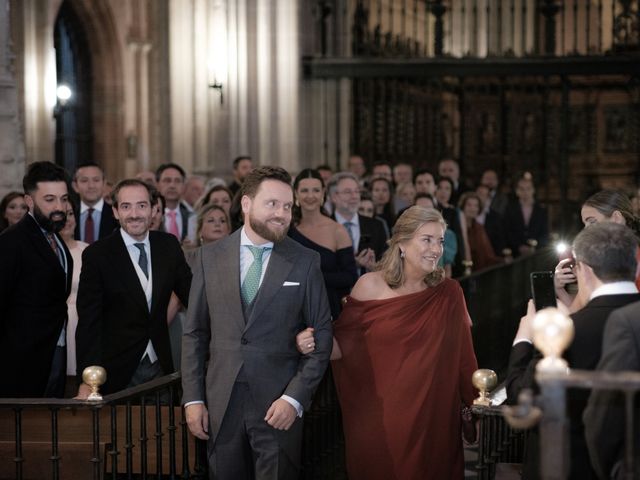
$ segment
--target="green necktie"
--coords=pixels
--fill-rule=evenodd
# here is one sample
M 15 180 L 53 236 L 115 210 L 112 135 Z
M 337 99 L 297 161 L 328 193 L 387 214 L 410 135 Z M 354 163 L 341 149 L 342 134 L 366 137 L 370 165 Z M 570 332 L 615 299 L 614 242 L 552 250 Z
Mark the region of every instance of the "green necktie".
M 241 288 L 242 297 L 246 305 L 251 304 L 257 294 L 260 284 L 260 280 L 262 272 L 262 268 L 263 254 L 266 249 L 261 247 L 251 246 L 247 246 L 253 255 L 254 260 L 248 270 Z

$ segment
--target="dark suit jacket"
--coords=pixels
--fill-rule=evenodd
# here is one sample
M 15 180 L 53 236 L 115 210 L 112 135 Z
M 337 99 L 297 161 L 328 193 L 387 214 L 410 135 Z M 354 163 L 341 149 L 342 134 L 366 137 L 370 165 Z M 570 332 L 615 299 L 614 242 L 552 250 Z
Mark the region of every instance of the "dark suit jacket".
M 360 239 L 358 251 L 359 251 L 365 248 L 372 248 L 375 253 L 376 261 L 380 260 L 387 247 L 386 241 L 387 237 L 382 222 L 376 219 L 358 215 L 360 228 Z
M 564 356 L 572 369 L 594 370 L 601 356 L 603 332 L 609 314 L 614 310 L 630 303 L 640 301 L 640 294 L 621 294 L 619 295 L 607 295 L 594 298 L 581 310 L 571 315 L 575 329 L 574 339 Z M 567 411 L 570 422 L 571 460 L 570 479 L 583 480 L 596 478 L 590 464 L 586 461 L 588 454 L 584 436 L 584 425 L 582 421 L 582 415 L 588 399 L 588 390 L 573 389 L 567 392 Z M 507 394 L 507 403 L 516 404 L 519 392 L 524 388 L 537 388 L 534 378 L 536 365 L 542 355 L 528 342 L 520 342 L 512 348 L 506 382 Z M 539 478 L 539 438 L 536 428 L 529 436 L 523 474 L 524 479 Z
M 503 224 L 504 224 L 503 217 L 496 211 L 490 209 L 485 218 L 484 226 L 493 248 L 495 254 L 502 257 L 502 251 L 506 246 L 506 242 Z
M 100 222 L 98 235 L 98 239 L 102 239 L 108 236 L 112 233 L 119 227 L 119 222 L 115 219 L 111 205 L 108 205 L 105 201 L 100 217 Z M 79 240 L 81 239 L 80 224 L 79 218 L 77 219 L 74 235 L 75 239 Z
M 519 247 L 527 244 L 527 239 L 533 239 L 537 240 L 538 244 L 537 248 L 543 247 L 548 243 L 549 229 L 547 213 L 546 209 L 537 203 L 534 203 L 532 214 L 528 225 L 525 226 L 521 208 L 519 202 L 515 201 L 508 205 L 503 218 L 504 222 L 506 238 L 506 246 L 511 249 L 514 256 L 519 256 Z
M 181 240 L 182 242 L 188 236 L 189 230 L 189 221 L 192 213 L 183 203 L 179 203 L 179 207 L 181 214 L 182 219 Z
M 76 333 L 77 370 L 80 377 L 84 368 L 91 365 L 101 365 L 107 370 L 107 381 L 101 388 L 102 393 L 111 393 L 125 388 L 130 382 L 150 339 L 165 374 L 174 372 L 167 325 L 167 309 L 171 293 L 175 293 L 186 307 L 191 278 L 191 273 L 178 242 L 172 235 L 162 232 L 149 231 L 152 273 L 152 304 L 149 312 L 145 295 L 119 230 L 115 230 L 112 235 L 89 246 L 84 251 L 77 298 L 78 322 Z
M 73 269 L 73 261 L 70 253 L 62 241 L 68 265 L 68 271 L 66 276 L 59 260 L 33 217 L 27 213 L 19 223 L 0 234 L 0 304 L 3 310 L 0 320 L 0 365 L 4 366 L 0 383 L 0 397 L 39 397 L 43 396 L 51 369 L 52 358 L 61 330 L 67 319 L 67 309 L 66 300 L 70 292 Z
M 589 397 L 588 405 L 584 413 L 585 434 L 592 464 L 599 478 L 623 478 L 624 472 L 622 466 L 624 451 L 624 441 L 625 429 L 632 426 L 625 416 L 625 405 L 624 396 L 619 392 L 596 390 Z M 626 371 L 640 371 L 640 302 L 635 302 L 612 312 L 605 327 L 602 354 L 597 370 L 613 372 Z M 640 457 L 640 405 L 637 397 L 634 412 L 635 450 L 634 454 L 636 470 L 632 478 L 640 478 L 640 465 L 638 461 Z
M 273 401 L 285 394 L 295 399 L 307 410 L 310 406 L 313 394 L 327 367 L 332 345 L 332 333 L 329 307 L 318 253 L 304 247 L 288 237 L 275 244 L 260 287 L 247 319 L 244 314 L 240 293 L 240 230 L 230 236 L 204 246 L 197 251 L 193 266 L 194 277 L 183 331 L 182 360 L 183 403 L 206 400 L 210 419 L 210 434 L 214 443 L 227 407 L 234 383 L 241 369 L 248 384 L 255 403 L 264 415 Z M 299 457 L 302 422 L 296 420 L 288 431 L 276 431 L 280 445 L 294 461 Z M 313 327 L 316 347 L 313 353 L 302 356 L 296 348 L 295 335 L 307 327 Z

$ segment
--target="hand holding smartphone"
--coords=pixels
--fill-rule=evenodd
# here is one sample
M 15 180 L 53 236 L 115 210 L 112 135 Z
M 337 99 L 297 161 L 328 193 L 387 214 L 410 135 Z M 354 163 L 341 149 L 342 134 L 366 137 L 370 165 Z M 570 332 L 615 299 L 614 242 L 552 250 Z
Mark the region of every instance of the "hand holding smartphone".
M 536 312 L 548 307 L 557 307 L 553 272 L 549 271 L 544 271 L 542 272 L 532 272 L 530 275 L 532 295 L 534 301 Z

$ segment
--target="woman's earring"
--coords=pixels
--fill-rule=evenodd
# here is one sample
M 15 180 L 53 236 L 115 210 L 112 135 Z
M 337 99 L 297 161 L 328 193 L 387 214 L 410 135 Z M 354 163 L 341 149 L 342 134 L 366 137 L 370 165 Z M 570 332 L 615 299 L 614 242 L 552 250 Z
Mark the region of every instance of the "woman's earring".
M 406 252 L 402 251 L 400 253 L 400 258 L 405 258 L 405 253 Z

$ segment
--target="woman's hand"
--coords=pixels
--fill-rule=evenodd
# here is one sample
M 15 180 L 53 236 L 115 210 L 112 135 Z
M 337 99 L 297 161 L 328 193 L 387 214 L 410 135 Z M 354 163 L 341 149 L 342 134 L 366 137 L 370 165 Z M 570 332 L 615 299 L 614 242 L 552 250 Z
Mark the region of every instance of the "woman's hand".
M 568 284 L 576 282 L 576 277 L 570 265 L 573 259 L 568 258 L 560 261 L 555 268 L 554 275 L 554 285 L 556 290 L 563 289 Z
M 315 348 L 315 343 L 313 334 L 315 330 L 310 327 L 297 334 L 296 339 L 296 346 L 299 352 L 304 355 L 309 354 L 313 352 Z

